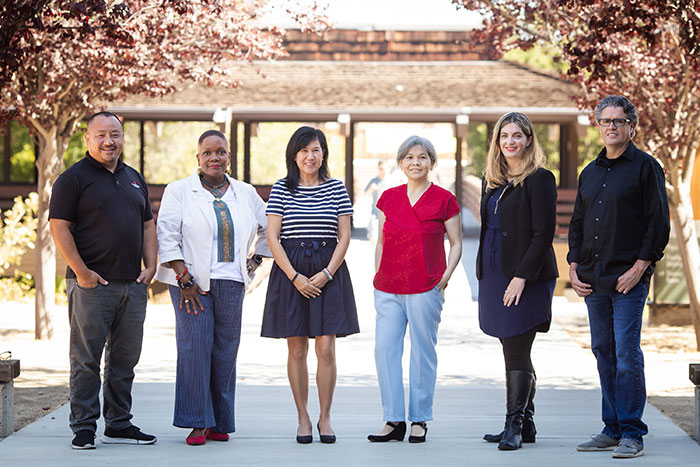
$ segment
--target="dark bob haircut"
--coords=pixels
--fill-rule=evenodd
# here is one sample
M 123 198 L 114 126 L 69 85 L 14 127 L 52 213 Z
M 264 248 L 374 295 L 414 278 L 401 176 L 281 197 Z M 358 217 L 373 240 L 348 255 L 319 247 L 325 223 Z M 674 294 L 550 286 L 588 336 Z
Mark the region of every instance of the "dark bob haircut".
M 295 192 L 298 186 L 300 177 L 300 172 L 295 159 L 298 152 L 314 141 L 318 141 L 321 147 L 323 155 L 322 163 L 319 169 L 319 177 L 321 182 L 327 181 L 330 177 L 328 166 L 328 157 L 329 153 L 326 138 L 322 131 L 308 126 L 303 126 L 296 130 L 289 140 L 286 150 L 286 158 L 287 174 L 285 183 L 290 192 Z

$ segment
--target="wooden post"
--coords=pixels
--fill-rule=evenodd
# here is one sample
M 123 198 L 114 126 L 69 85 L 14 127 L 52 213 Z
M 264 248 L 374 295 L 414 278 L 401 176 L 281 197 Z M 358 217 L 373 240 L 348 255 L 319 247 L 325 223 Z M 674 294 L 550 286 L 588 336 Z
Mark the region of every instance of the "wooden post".
M 251 129 L 251 122 L 248 121 L 244 123 L 244 151 L 243 158 L 244 156 L 243 167 L 244 177 L 243 181 L 247 183 L 251 183 Z
M 232 178 L 238 179 L 238 122 L 232 119 L 230 127 L 230 156 L 231 154 L 230 169 Z
M 349 133 L 345 138 L 345 183 L 351 203 L 355 202 L 354 195 L 355 197 L 354 188 L 354 146 L 355 122 L 351 121 L 349 125 Z
M 694 385 L 695 383 L 694 400 L 694 439 L 700 443 L 700 363 L 695 363 L 693 364 L 689 364 L 689 378 Z
M 4 438 L 10 435 L 14 432 L 14 400 L 13 379 L 20 375 L 20 360 L 0 360 L 0 438 Z
M 455 170 L 455 196 L 459 205 L 460 209 L 463 207 L 463 200 L 462 169 L 462 154 L 463 138 L 458 136 L 456 139 L 456 148 L 455 159 L 456 163 Z
M 573 189 L 577 187 L 578 151 L 578 143 L 577 122 L 560 123 L 560 142 L 559 146 L 560 157 L 559 166 L 560 170 L 559 181 L 559 188 L 568 189 Z

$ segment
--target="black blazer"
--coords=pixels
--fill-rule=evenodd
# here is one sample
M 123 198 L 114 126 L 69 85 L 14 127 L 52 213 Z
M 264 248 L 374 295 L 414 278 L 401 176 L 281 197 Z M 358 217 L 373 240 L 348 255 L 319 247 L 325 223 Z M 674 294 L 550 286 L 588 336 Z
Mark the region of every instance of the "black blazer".
M 524 179 L 523 185 L 507 187 L 499 203 L 502 249 L 503 271 L 508 278 L 521 277 L 529 281 L 551 280 L 559 276 L 552 244 L 556 226 L 556 208 L 557 190 L 554 175 L 544 168 L 540 168 Z M 486 190 L 485 179 L 482 185 L 482 194 L 480 211 L 481 223 L 480 239 L 476 268 L 477 280 L 482 278 L 482 270 L 483 243 L 486 230 L 486 209 L 492 190 Z

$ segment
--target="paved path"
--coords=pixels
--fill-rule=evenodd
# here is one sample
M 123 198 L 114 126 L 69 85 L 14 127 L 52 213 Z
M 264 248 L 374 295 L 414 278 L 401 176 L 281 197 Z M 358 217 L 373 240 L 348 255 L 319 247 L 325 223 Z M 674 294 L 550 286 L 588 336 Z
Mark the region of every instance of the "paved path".
M 316 440 L 311 446 L 295 444 L 296 416 L 285 373 L 286 341 L 258 338 L 266 282 L 245 299 L 242 340 L 238 362 L 237 431 L 229 442 L 189 448 L 183 441 L 188 431 L 172 427 L 175 350 L 172 307 L 165 305 L 149 305 L 144 349 L 134 388 L 134 422 L 144 430 L 160 437 L 155 446 L 119 446 L 99 444 L 94 452 L 71 450 L 67 405 L 0 442 L 0 466 L 167 465 L 364 465 L 369 466 L 416 465 L 434 466 L 461 465 L 586 466 L 619 464 L 625 460 L 613 460 L 608 453 L 577 453 L 574 445 L 600 430 L 600 399 L 594 357 L 574 343 L 563 329 L 554 323 L 550 332 L 538 336 L 532 353 L 539 377 L 536 403 L 537 443 L 515 452 L 501 452 L 481 439 L 483 433 L 501 430 L 504 416 L 503 361 L 498 341 L 480 332 L 468 274 L 460 268 L 448 287 L 439 336 L 438 386 L 435 399 L 435 420 L 429 425 L 428 440 L 423 446 L 405 443 L 370 444 L 365 436 L 380 429 L 382 421 L 373 357 L 374 311 L 372 304 L 372 252 L 369 242 L 353 240 L 348 258 L 357 297 L 362 334 L 338 340 L 337 353 L 339 376 L 332 418 L 339 441 L 334 445 L 322 445 Z M 700 446 L 653 407 L 648 404 L 644 418 L 651 430 L 646 439 L 646 456 L 629 462 L 639 465 L 670 466 L 698 465 Z M 58 314 L 55 342 L 46 348 L 46 366 L 61 375 L 68 369 L 65 321 Z M 582 313 L 582 305 L 555 298 L 555 313 Z M 319 414 L 314 386 L 309 401 L 313 420 Z M 314 357 L 310 354 L 309 363 L 313 379 Z

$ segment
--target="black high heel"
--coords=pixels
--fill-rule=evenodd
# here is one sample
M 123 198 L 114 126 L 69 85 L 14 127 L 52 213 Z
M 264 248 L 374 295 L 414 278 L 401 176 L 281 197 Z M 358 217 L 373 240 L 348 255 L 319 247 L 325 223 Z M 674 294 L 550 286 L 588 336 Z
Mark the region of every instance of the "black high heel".
M 392 431 L 384 435 L 369 435 L 368 440 L 372 442 L 387 442 L 393 440 L 399 441 L 403 441 L 406 431 L 406 424 L 404 421 L 398 422 L 390 422 L 390 421 L 385 423 L 394 429 Z
M 297 443 L 302 444 L 311 444 L 313 440 L 313 436 L 311 434 L 309 435 L 299 435 L 297 430 L 296 441 Z
M 319 423 L 317 423 L 317 429 L 319 433 L 321 443 L 330 444 L 332 444 L 336 442 L 336 436 L 335 434 L 329 435 L 325 435 L 321 434 Z
M 409 435 L 409 443 L 421 443 L 425 442 L 428 428 L 426 422 L 412 422 L 411 425 L 412 426 L 416 425 L 421 426 L 424 430 L 423 436 L 419 436 Z

